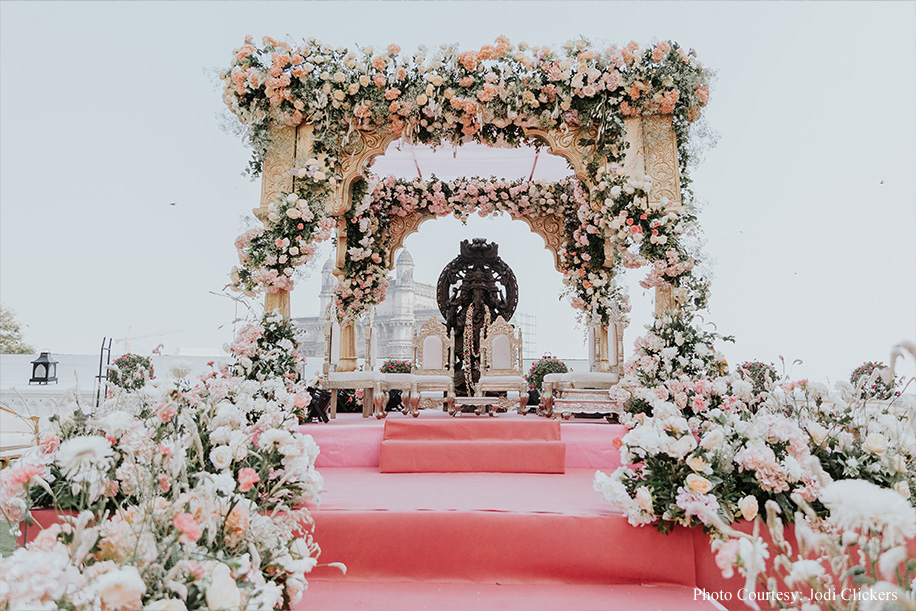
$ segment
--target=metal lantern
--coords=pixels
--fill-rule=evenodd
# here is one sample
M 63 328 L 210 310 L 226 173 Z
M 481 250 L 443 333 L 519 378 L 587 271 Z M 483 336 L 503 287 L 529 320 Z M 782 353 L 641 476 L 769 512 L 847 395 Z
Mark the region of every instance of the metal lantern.
M 28 384 L 36 383 L 39 384 L 47 384 L 51 382 L 57 383 L 57 366 L 58 362 L 51 357 L 49 352 L 42 352 L 38 358 L 32 362 L 32 376 Z

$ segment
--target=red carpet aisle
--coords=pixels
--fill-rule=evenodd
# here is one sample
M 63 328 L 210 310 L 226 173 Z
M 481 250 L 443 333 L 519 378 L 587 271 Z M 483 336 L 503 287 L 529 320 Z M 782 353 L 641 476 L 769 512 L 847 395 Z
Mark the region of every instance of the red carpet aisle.
M 716 609 L 712 603 L 693 599 L 696 580 L 694 536 L 684 529 L 666 537 L 650 529 L 634 529 L 591 489 L 595 468 L 613 469 L 618 459 L 610 441 L 624 430 L 607 424 L 584 421 L 558 423 L 509 415 L 459 420 L 424 412 L 417 421 L 395 413 L 389 417 L 395 438 L 454 438 L 466 442 L 470 428 L 486 427 L 476 438 L 506 441 L 503 428 L 528 439 L 553 435 L 537 428 L 558 426 L 564 448 L 565 474 L 460 472 L 381 473 L 379 467 L 383 430 L 381 422 L 339 416 L 336 424 L 307 426 L 323 450 L 319 459 L 337 464 L 321 468 L 327 491 L 314 515 L 322 562 L 344 562 L 349 568 L 345 577 L 335 569 L 318 567 L 311 576 L 309 590 L 297 609 L 456 610 L 536 609 L 551 610 L 669 610 Z M 491 459 L 500 460 L 499 452 L 485 452 Z

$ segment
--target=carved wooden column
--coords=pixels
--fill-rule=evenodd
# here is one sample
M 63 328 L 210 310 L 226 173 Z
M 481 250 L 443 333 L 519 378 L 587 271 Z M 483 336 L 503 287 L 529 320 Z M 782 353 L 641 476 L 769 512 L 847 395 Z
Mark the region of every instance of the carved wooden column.
M 270 125 L 270 140 L 263 162 L 261 176 L 262 188 L 260 206 L 252 211 L 260 221 L 266 224 L 268 207 L 282 191 L 292 191 L 293 179 L 290 173 L 294 162 L 296 139 L 296 128 L 286 126 Z M 290 314 L 290 296 L 288 291 L 282 291 L 277 293 L 269 293 L 265 295 L 264 307 L 266 312 L 277 311 L 288 318 Z

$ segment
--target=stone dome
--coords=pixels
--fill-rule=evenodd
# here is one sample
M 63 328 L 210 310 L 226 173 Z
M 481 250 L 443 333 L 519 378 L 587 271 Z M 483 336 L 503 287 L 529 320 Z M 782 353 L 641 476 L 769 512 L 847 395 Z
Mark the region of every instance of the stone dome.
M 405 266 L 413 266 L 414 262 L 412 257 L 406 249 L 402 249 L 402 251 L 398 257 L 396 264 L 398 267 Z

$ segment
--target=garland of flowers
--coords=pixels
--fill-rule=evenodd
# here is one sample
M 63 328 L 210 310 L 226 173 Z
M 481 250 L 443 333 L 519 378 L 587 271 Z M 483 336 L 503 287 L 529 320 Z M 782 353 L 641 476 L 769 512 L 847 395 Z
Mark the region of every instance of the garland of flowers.
M 708 100 L 710 73 L 688 52 L 670 40 L 643 48 L 633 41 L 623 47 L 596 48 L 584 39 L 567 42 L 559 52 L 549 47 L 514 45 L 504 36 L 478 50 L 461 51 L 453 44 L 430 54 L 422 47 L 412 56 L 402 56 L 396 44 L 378 52 L 370 46 L 355 51 L 344 48 L 334 49 L 312 38 L 297 46 L 265 36 L 260 47 L 249 36 L 235 52 L 230 67 L 220 75 L 224 85 L 223 100 L 244 126 L 249 126 L 248 139 L 254 151 L 252 170 L 259 173 L 267 143 L 266 131 L 270 122 L 296 126 L 305 121 L 315 125 L 314 151 L 335 155 L 350 143 L 354 128 L 400 135 L 411 141 L 430 144 L 472 142 L 514 146 L 523 140 L 523 128 L 594 130 L 594 149 L 587 161 L 589 174 L 596 174 L 601 163 L 620 160 L 623 154 L 624 116 L 671 114 L 679 143 L 686 142 L 686 125 L 697 119 Z M 687 163 L 687 152 L 683 147 L 678 151 L 682 171 Z
M 270 293 L 291 290 L 297 266 L 305 265 L 312 260 L 319 243 L 330 237 L 334 221 L 327 217 L 325 201 L 329 196 L 336 179 L 328 176 L 327 168 L 314 158 L 308 160 L 303 168 L 295 168 L 291 171 L 297 177 L 295 190 L 290 193 L 280 193 L 268 207 L 263 225 L 253 228 L 239 236 L 235 243 L 239 258 L 239 265 L 232 270 L 230 287 L 249 296 L 260 290 Z
M 463 364 L 464 374 L 467 392 L 470 394 L 473 388 L 472 379 L 472 359 L 475 353 L 473 346 L 474 338 L 473 318 L 474 316 L 474 304 L 470 303 L 467 308 L 463 333 Z
M 393 216 L 402 217 L 417 213 L 439 216 L 452 215 L 462 221 L 473 215 L 509 214 L 513 218 L 535 218 L 550 215 L 563 219 L 564 241 L 559 251 L 566 293 L 586 324 L 608 323 L 613 320 L 625 320 L 630 308 L 628 297 L 613 278 L 620 272 L 620 260 L 627 268 L 652 263 L 653 267 L 647 280 L 657 277 L 653 285 L 672 287 L 678 304 L 705 302 L 705 282 L 696 280 L 692 274 L 695 258 L 687 254 L 680 237 L 696 221 L 694 217 L 666 203 L 649 205 L 647 191 L 651 184 L 647 179 L 629 179 L 614 174 L 616 167 L 610 167 L 591 194 L 575 179 L 552 182 L 467 178 L 445 181 L 437 178 L 405 180 L 392 176 L 382 179 L 373 176 L 354 189 L 354 205 L 345 215 L 348 231 L 343 282 L 336 289 L 336 302 L 340 319 L 355 319 L 384 299 L 388 283 L 388 227 Z M 616 231 L 617 252 L 609 267 L 605 257 L 605 237 L 608 231 Z

